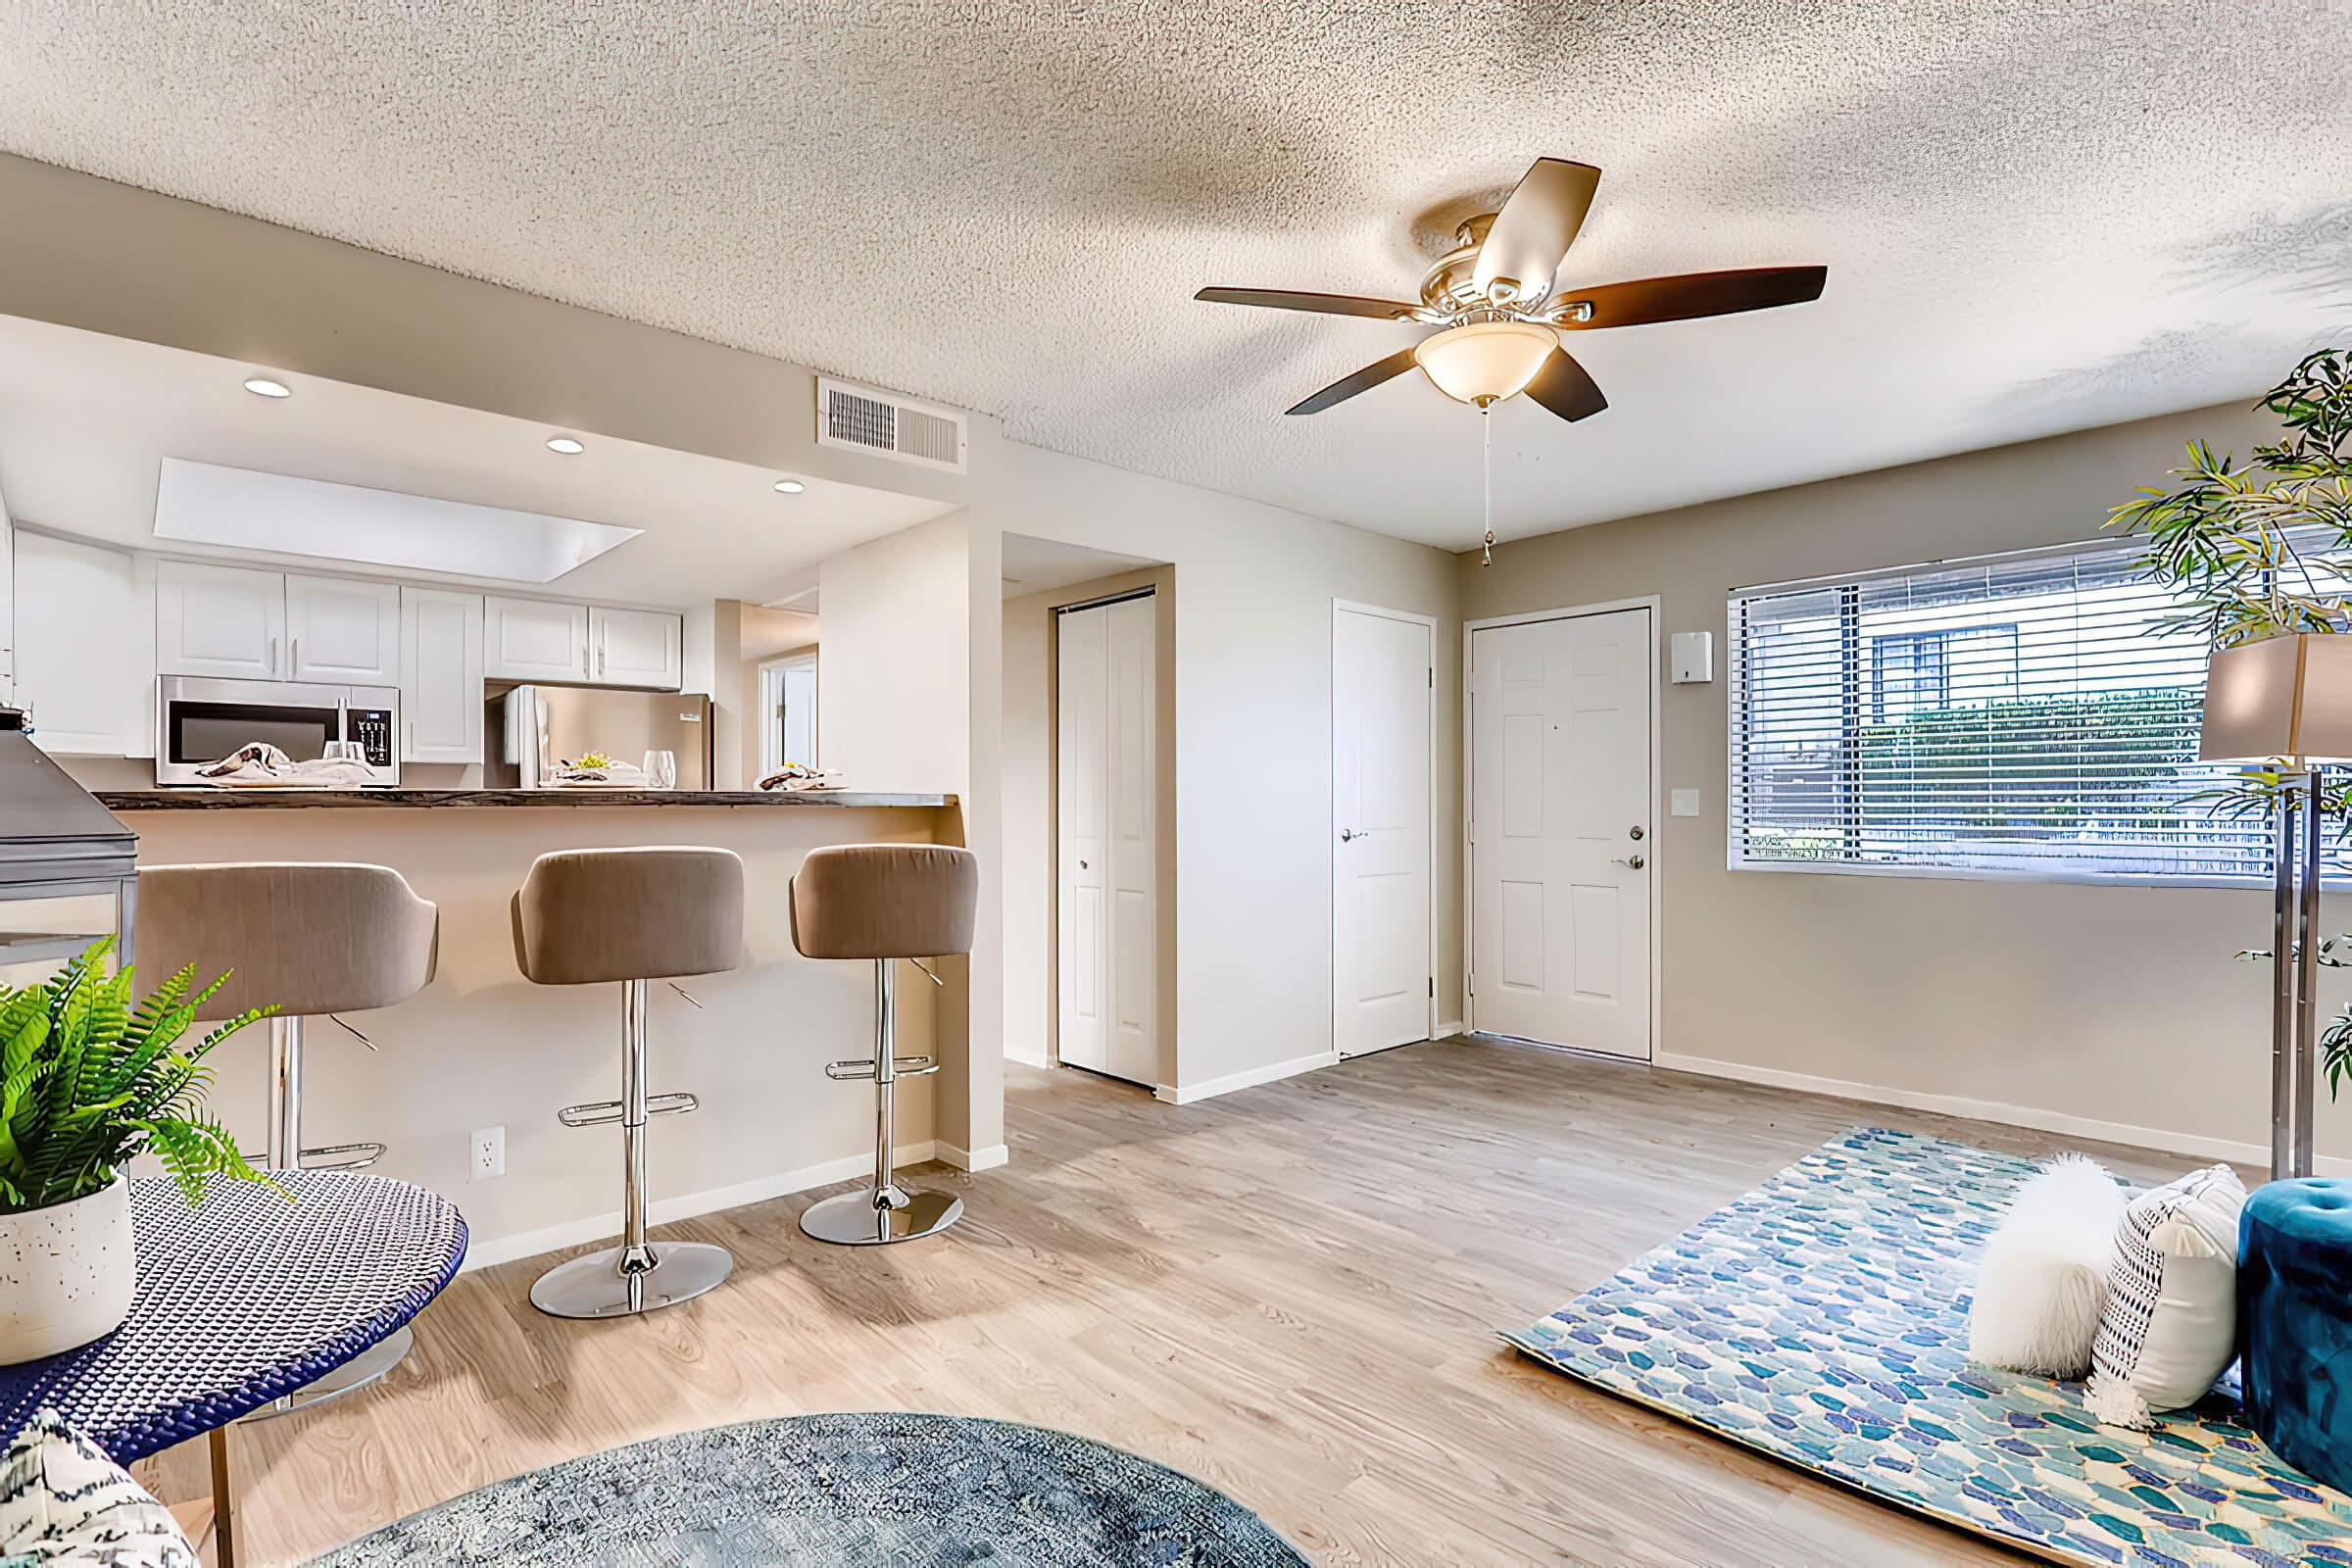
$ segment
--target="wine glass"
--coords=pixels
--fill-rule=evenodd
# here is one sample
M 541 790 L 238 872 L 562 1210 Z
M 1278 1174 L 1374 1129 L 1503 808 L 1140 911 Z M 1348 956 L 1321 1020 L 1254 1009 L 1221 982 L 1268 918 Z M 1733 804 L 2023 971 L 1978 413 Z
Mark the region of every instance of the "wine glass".
M 651 750 L 645 753 L 642 767 L 649 788 L 657 790 L 670 790 L 675 788 L 677 780 L 676 760 L 674 752 L 667 750 Z

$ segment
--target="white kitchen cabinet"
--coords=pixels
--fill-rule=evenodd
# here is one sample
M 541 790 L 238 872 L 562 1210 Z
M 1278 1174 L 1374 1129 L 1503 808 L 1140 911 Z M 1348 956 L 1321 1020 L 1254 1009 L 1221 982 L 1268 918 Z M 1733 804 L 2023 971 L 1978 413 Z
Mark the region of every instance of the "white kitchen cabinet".
M 589 652 L 589 611 L 582 605 L 488 596 L 484 601 L 485 634 L 485 672 L 491 678 L 523 681 L 586 682 L 592 678 Z
M 13 702 L 15 677 L 14 647 L 13 525 L 7 515 L 4 503 L 0 503 L 0 704 Z
M 591 607 L 589 613 L 591 650 L 593 655 L 592 679 L 601 684 L 679 690 L 683 677 L 683 618 L 675 613 Z
M 286 596 L 284 575 L 279 572 L 166 560 L 157 565 L 155 628 L 157 662 L 152 674 L 259 679 L 285 679 Z
M 292 680 L 386 686 L 399 682 L 402 665 L 402 589 L 395 583 L 289 574 L 284 580 L 287 654 L 285 665 Z
M 54 754 L 122 757 L 152 755 L 157 577 L 149 563 L 127 552 L 18 530 L 14 538 L 14 594 L 18 705 L 27 710 L 35 743 Z
M 479 594 L 410 587 L 400 589 L 400 686 L 405 726 L 402 756 L 405 762 L 482 763 L 485 714 L 485 601 Z

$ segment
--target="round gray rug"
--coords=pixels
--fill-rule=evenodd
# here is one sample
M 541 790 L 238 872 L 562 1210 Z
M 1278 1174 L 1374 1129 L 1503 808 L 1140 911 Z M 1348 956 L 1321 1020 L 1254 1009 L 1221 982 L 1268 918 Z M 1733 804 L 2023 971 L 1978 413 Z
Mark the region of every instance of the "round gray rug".
M 795 1568 L 1307 1568 L 1305 1558 L 1249 1509 L 1185 1475 L 1122 1450 L 1064 1433 L 1012 1423 L 928 1414 L 873 1412 L 808 1415 L 684 1433 L 595 1453 L 489 1486 L 396 1522 L 316 1559 L 313 1568 L 496 1563 L 512 1568 L 650 1568 L 654 1565 L 791 1565 Z

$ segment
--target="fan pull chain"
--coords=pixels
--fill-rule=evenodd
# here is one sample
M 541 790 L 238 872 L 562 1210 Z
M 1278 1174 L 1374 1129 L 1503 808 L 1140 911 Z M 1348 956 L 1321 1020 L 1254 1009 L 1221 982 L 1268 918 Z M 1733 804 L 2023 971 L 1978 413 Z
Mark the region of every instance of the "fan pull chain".
M 1493 547 L 1495 541 L 1493 525 L 1492 452 L 1491 412 L 1490 407 L 1482 406 L 1480 412 L 1482 434 L 1482 466 L 1484 484 L 1484 513 L 1485 528 L 1482 553 L 1482 567 L 1492 566 Z

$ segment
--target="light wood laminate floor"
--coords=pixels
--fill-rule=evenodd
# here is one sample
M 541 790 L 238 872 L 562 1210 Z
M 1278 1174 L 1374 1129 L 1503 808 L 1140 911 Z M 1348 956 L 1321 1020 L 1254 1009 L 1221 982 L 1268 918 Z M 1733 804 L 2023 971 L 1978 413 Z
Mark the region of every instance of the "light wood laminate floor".
M 1933 1564 L 2013 1560 L 1977 1541 L 1872 1503 L 1538 1368 L 1498 1344 L 1494 1329 L 1529 1322 L 1853 1124 L 1905 1126 L 2033 1153 L 2064 1140 L 1482 1040 L 1407 1048 L 1187 1107 L 1077 1072 L 1007 1067 L 1009 1166 L 977 1176 L 926 1171 L 965 1192 L 968 1218 L 947 1238 L 884 1251 L 824 1248 L 796 1229 L 804 1194 L 663 1229 L 733 1249 L 738 1272 L 722 1290 L 679 1308 L 617 1323 L 558 1322 L 530 1308 L 526 1289 L 548 1258 L 466 1275 L 417 1322 L 416 1354 L 381 1388 L 307 1414 L 234 1429 L 247 1562 L 295 1562 L 351 1535 L 498 1478 L 616 1444 L 688 1428 L 805 1411 L 903 1407 L 1017 1419 L 1093 1436 L 1203 1477 L 1255 1508 L 1322 1564 Z M 205 1492 L 201 1443 L 150 1460 L 143 1473 L 173 1501 Z M 2117 1168 L 2151 1177 L 2193 1162 L 2104 1149 Z

